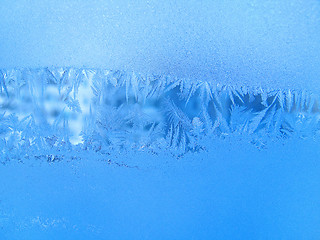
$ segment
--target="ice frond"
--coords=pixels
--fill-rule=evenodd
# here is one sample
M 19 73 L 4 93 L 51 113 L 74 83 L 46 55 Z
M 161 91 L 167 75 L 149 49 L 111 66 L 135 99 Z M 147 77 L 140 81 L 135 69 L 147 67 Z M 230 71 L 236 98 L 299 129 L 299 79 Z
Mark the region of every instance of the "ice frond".
M 61 159 L 60 149 L 68 149 L 69 154 L 75 154 L 74 149 L 90 151 L 101 154 L 109 153 L 116 150 L 133 149 L 144 151 L 152 149 L 152 153 L 166 149 L 183 152 L 200 150 L 200 141 L 206 138 L 219 138 L 234 134 L 240 134 L 257 139 L 272 136 L 285 139 L 292 136 L 313 137 L 320 132 L 320 117 L 319 94 L 301 89 L 274 89 L 270 88 L 230 85 L 225 85 L 206 79 L 195 81 L 168 76 L 102 69 L 68 68 L 50 68 L 34 69 L 0 69 L 0 151 L 3 157 L 28 158 L 32 156 L 41 156 L 50 159 Z

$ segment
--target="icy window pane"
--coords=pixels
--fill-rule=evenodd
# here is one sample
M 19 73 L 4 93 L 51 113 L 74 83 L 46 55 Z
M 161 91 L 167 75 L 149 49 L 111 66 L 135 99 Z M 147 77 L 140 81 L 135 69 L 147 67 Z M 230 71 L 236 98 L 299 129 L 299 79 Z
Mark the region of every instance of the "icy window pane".
M 319 160 L 320 152 L 320 2 L 316 0 L 208 0 L 192 1 L 63 0 L 0 0 L 0 239 L 190 239 L 320 239 L 320 164 Z

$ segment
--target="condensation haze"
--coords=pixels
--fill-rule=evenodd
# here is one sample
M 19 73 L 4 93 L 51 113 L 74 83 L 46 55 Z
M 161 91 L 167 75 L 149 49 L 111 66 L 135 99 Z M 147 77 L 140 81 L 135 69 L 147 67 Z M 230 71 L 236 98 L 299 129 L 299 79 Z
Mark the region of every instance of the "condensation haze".
M 205 78 L 229 83 L 234 81 L 275 87 L 319 89 L 320 57 L 320 2 L 315 0 L 295 0 L 261 1 L 251 0 L 233 1 L 229 0 L 211 1 L 109 1 L 96 0 L 90 1 L 75 0 L 65 1 L 57 0 L 53 1 L 21 0 L 14 1 L 2 0 L 0 7 L 0 52 L 0 68 L 63 66 L 104 68 L 111 69 L 132 70 L 144 73 L 166 74 L 194 79 Z

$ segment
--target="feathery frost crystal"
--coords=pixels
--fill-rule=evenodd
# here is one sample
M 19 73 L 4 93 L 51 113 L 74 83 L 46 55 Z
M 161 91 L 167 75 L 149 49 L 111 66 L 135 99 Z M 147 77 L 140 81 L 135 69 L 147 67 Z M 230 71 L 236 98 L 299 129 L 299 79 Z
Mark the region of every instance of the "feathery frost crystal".
M 293 136 L 313 138 L 319 136 L 320 124 L 319 95 L 300 89 L 266 89 L 259 87 L 237 86 L 224 85 L 214 82 L 214 79 L 193 81 L 189 79 L 180 79 L 168 76 L 146 75 L 122 71 L 112 71 L 101 69 L 53 68 L 42 68 L 40 69 L 0 69 L 1 108 L 0 121 L 0 150 L 5 161 L 12 159 L 44 158 L 51 161 L 66 158 L 80 158 L 86 153 L 94 153 L 101 156 L 115 152 L 132 149 L 154 153 L 161 151 L 168 151 L 179 154 L 200 151 L 204 148 L 204 139 L 223 138 L 229 135 L 240 135 L 260 147 L 270 136 L 274 139 L 285 139 Z

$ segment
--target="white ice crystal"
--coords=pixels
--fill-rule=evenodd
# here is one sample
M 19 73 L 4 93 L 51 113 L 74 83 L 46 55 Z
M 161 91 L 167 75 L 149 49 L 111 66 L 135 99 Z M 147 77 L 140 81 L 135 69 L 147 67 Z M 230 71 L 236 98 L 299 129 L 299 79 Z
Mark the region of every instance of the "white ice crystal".
M 319 133 L 320 123 L 319 98 L 317 94 L 300 89 L 268 89 L 245 86 L 240 87 L 224 85 L 205 80 L 178 79 L 169 76 L 147 75 L 124 71 L 115 71 L 100 69 L 66 68 L 41 68 L 39 69 L 4 69 L 0 70 L 1 94 L 1 150 L 3 159 L 18 158 L 43 157 L 50 160 L 63 158 L 64 155 L 76 156 L 75 149 L 81 149 L 104 153 L 116 149 L 121 151 L 130 148 L 156 150 L 163 149 L 179 150 L 183 153 L 201 148 L 200 140 L 206 137 L 221 137 L 235 133 L 262 140 L 270 135 L 275 138 L 285 138 L 295 135 L 306 137 L 313 137 Z

